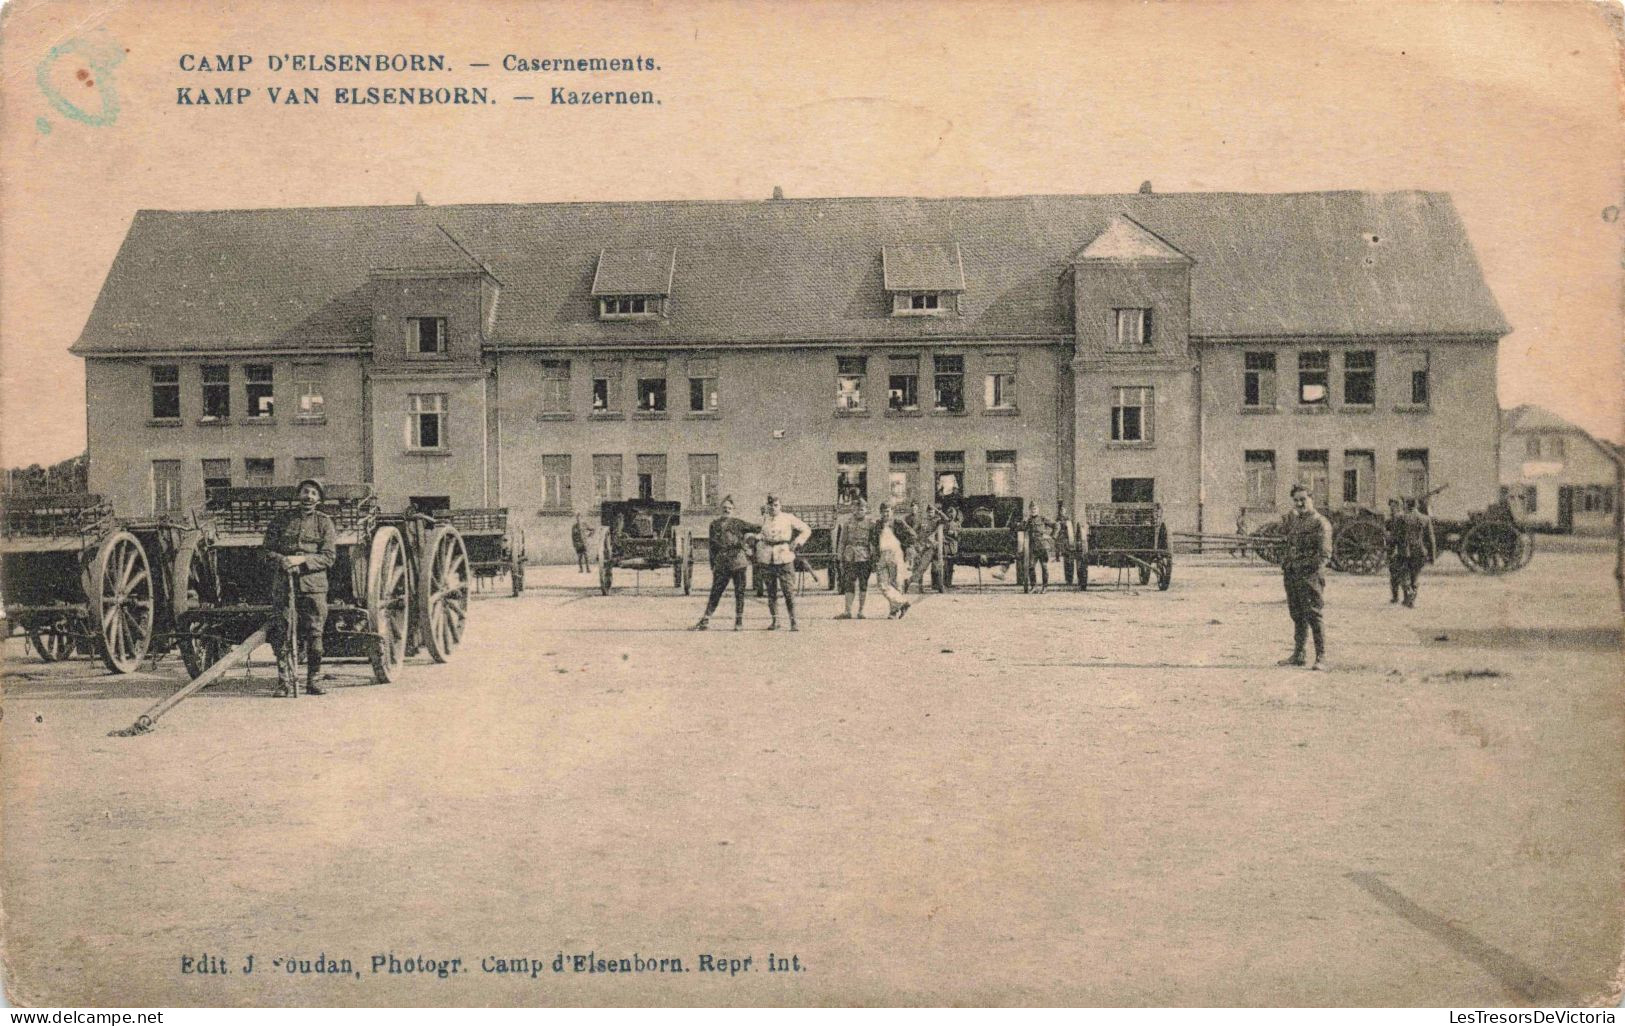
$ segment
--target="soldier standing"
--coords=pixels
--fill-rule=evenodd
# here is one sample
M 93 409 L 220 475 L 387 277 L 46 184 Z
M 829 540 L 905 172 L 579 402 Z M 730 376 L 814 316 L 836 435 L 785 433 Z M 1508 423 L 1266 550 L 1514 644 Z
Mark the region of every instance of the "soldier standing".
M 854 596 L 857 603 L 856 618 L 863 619 L 867 593 L 868 579 L 874 568 L 874 549 L 872 545 L 871 532 L 875 522 L 869 515 L 866 501 L 859 497 L 852 512 L 841 525 L 838 556 L 842 573 L 840 585 L 844 601 L 844 612 L 837 615 L 835 619 L 853 619 Z
M 749 564 L 746 536 L 761 530 L 759 525 L 751 524 L 734 517 L 735 503 L 730 495 L 721 500 L 721 515 L 714 519 L 709 527 L 708 546 L 712 576 L 712 582 L 705 611 L 693 630 L 707 630 L 709 622 L 730 582 L 733 583 L 736 613 L 734 628 L 738 632 L 742 627 L 747 571 Z
M 943 565 L 944 587 L 952 588 L 955 560 L 959 552 L 961 534 L 963 526 L 963 514 L 958 506 L 952 506 L 948 509 L 946 521 L 943 526 Z
M 268 528 L 261 550 L 275 568 L 272 591 L 273 612 L 267 636 L 277 654 L 279 685 L 275 697 L 292 696 L 297 685 L 297 646 L 302 639 L 308 656 L 307 695 L 322 695 L 325 691 L 317 685 L 323 654 L 323 635 L 327 613 L 328 571 L 336 561 L 337 530 L 331 517 L 319 510 L 326 493 L 318 481 L 306 478 L 296 486 L 300 505 L 277 516 Z M 295 629 L 290 635 L 287 611 L 292 587 Z
M 587 537 L 590 532 L 583 524 L 581 516 L 577 511 L 572 525 L 571 536 L 573 545 L 577 558 L 579 572 L 585 573 L 589 572 L 589 565 Z
M 766 506 L 766 515 L 761 526 L 758 560 L 764 571 L 766 590 L 771 620 L 767 630 L 778 630 L 777 595 L 782 588 L 790 631 L 798 631 L 793 594 L 794 568 L 797 550 L 811 537 L 811 529 L 797 517 L 783 510 L 779 498 L 769 494 Z
M 1436 553 L 1436 543 L 1430 518 L 1418 511 L 1416 500 L 1407 500 L 1405 511 L 1395 518 L 1391 546 L 1391 579 L 1397 573 L 1399 589 L 1403 592 L 1403 606 L 1414 608 L 1418 592 L 1420 572 L 1424 564 L 1433 560 Z
M 1403 505 L 1400 499 L 1390 499 L 1388 503 L 1389 511 L 1385 526 L 1385 546 L 1390 582 L 1390 604 L 1396 604 L 1400 601 L 1403 570 L 1397 544 L 1399 536 L 1399 524 L 1403 511 Z
M 1291 656 L 1281 661 L 1279 665 L 1305 666 L 1305 643 L 1309 634 L 1313 637 L 1315 656 L 1310 669 L 1322 670 L 1325 650 L 1322 612 L 1325 581 L 1324 570 L 1330 559 L 1332 548 L 1332 529 L 1329 521 L 1316 511 L 1313 499 L 1306 487 L 1298 483 L 1290 491 L 1295 510 L 1283 518 L 1284 546 L 1282 562 L 1283 578 L 1289 611 L 1294 624 L 1294 648 Z
M 1048 564 L 1050 560 L 1054 526 L 1049 520 L 1041 515 L 1036 500 L 1029 503 L 1028 517 L 1024 526 L 1028 538 L 1029 554 L 1034 569 L 1041 574 L 1042 584 L 1031 582 L 1035 591 L 1047 591 L 1049 580 Z
M 912 533 L 902 521 L 894 519 L 894 508 L 891 502 L 882 502 L 879 518 L 871 528 L 871 551 L 877 554 L 877 587 L 887 599 L 890 609 L 889 618 L 902 618 L 910 608 L 910 604 L 896 586 L 906 572 L 906 548 L 912 540 Z

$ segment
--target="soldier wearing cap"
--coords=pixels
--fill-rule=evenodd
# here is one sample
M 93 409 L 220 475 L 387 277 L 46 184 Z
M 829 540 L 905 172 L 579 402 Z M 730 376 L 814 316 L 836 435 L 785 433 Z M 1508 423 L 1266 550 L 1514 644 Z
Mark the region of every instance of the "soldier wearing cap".
M 317 685 L 323 653 L 323 634 L 327 613 L 328 571 L 336 562 L 337 532 L 333 519 L 319 509 L 326 494 L 319 480 L 305 479 L 296 486 L 300 505 L 277 516 L 268 528 L 261 550 L 275 568 L 272 591 L 273 611 L 267 637 L 278 655 L 279 698 L 293 694 L 297 684 L 297 642 L 303 640 L 308 656 L 307 694 L 320 695 L 325 692 Z M 297 635 L 289 638 L 287 612 L 292 588 Z
M 778 630 L 777 595 L 782 590 L 791 631 L 798 631 L 793 594 L 794 569 L 797 552 L 811 536 L 811 528 L 793 514 L 784 511 L 776 495 L 768 495 L 766 503 L 766 513 L 760 530 L 757 560 L 763 571 L 770 614 L 769 630 Z
M 712 583 L 704 613 L 692 630 L 706 630 L 730 582 L 734 586 L 735 613 L 734 630 L 741 630 L 743 621 L 745 578 L 750 563 L 746 552 L 748 535 L 760 532 L 761 527 L 734 517 L 735 503 L 731 494 L 721 500 L 721 515 L 713 519 L 707 536 L 712 575 Z
M 1316 510 L 1312 495 L 1305 486 L 1297 484 L 1289 491 L 1295 509 L 1283 519 L 1285 543 L 1281 565 L 1289 612 L 1294 624 L 1294 646 L 1292 654 L 1279 664 L 1302 666 L 1306 663 L 1305 641 L 1312 635 L 1315 653 L 1311 669 L 1322 670 L 1325 648 L 1322 615 L 1325 583 L 1324 570 L 1330 560 L 1332 549 L 1332 529 L 1329 521 Z
M 1403 606 L 1413 608 L 1417 600 L 1420 573 L 1424 564 L 1433 560 L 1436 555 L 1436 540 L 1431 520 L 1427 515 L 1419 510 L 1417 500 L 1406 500 L 1404 511 L 1397 514 L 1390 522 L 1389 552 L 1391 584 L 1402 596 Z

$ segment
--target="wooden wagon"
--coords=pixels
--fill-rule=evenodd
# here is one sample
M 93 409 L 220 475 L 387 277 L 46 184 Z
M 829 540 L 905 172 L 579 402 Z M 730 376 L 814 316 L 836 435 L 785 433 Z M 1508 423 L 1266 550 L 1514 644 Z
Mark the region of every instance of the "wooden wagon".
M 601 523 L 605 529 L 600 545 L 600 589 L 606 596 L 612 588 L 614 570 L 618 568 L 639 571 L 671 568 L 675 585 L 686 595 L 691 591 L 695 555 L 692 534 L 681 527 L 681 504 L 673 501 L 638 499 L 604 502 L 601 507 Z
M 1140 584 L 1146 586 L 1155 575 L 1158 590 L 1167 590 L 1171 583 L 1173 560 L 1167 525 L 1163 521 L 1160 503 L 1091 503 L 1084 506 L 1083 548 L 1077 555 L 1077 581 L 1081 589 L 1088 589 L 1090 565 L 1136 572 Z
M 978 587 L 982 582 L 982 570 L 989 567 L 1016 568 L 1016 582 L 1026 591 L 1031 591 L 1033 567 L 1025 519 L 1026 505 L 1021 497 L 981 495 L 945 497 L 942 504 L 956 506 L 962 515 L 957 551 L 952 557 L 942 556 L 943 561 L 950 559 L 955 566 L 974 567 L 977 572 Z
M 452 524 L 462 536 L 469 558 L 469 568 L 478 587 L 505 575 L 509 578 L 512 594 L 516 596 L 524 591 L 525 569 L 525 535 L 522 529 L 510 526 L 508 507 L 458 509 L 434 514 L 439 518 Z

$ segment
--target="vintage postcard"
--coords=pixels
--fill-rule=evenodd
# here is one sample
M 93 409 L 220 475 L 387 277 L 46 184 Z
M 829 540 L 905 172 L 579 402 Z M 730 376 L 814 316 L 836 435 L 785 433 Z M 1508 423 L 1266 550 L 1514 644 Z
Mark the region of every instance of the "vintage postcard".
M 1622 255 L 1619 6 L 1599 3 L 659 2 L 11 2 L 0 14 L 0 589 L 4 610 L 0 887 L 5 995 L 16 1006 L 576 1005 L 1595 1006 L 1619 1002 L 1625 838 L 1620 588 Z

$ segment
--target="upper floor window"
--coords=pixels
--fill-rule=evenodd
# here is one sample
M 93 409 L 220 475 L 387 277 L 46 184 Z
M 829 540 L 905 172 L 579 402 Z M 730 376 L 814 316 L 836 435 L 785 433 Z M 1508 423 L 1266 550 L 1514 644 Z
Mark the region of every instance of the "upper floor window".
M 1149 387 L 1119 387 L 1113 389 L 1111 440 L 1115 442 L 1151 442 L 1153 438 L 1152 428 L 1154 390 Z
M 1344 353 L 1344 384 L 1343 403 L 1349 406 L 1373 406 L 1375 401 L 1376 367 L 1376 352 L 1368 351 L 1348 351 Z
M 177 419 L 181 416 L 180 401 L 179 369 L 177 365 L 159 365 L 150 367 L 151 383 L 151 418 L 156 419 Z
M 958 413 L 964 411 L 964 357 L 957 355 L 939 355 L 934 357 L 934 407 L 937 411 Z
M 1429 356 L 1428 351 L 1403 351 L 1397 355 L 1404 377 L 1405 394 L 1408 400 L 1408 405 L 1422 407 L 1430 405 L 1431 395 Z
M 1298 403 L 1302 405 L 1324 405 L 1328 402 L 1329 382 L 1329 352 L 1322 350 L 1300 352 L 1298 356 L 1299 374 Z
M 600 302 L 600 319 L 626 319 L 653 318 L 660 315 L 662 308 L 662 300 L 658 297 L 634 296 L 601 297 Z
M 621 410 L 622 367 L 620 360 L 594 360 L 593 365 L 592 392 L 591 409 L 594 414 L 617 413 Z
M 408 442 L 410 449 L 435 450 L 446 448 L 446 429 L 447 396 L 443 394 L 413 394 L 409 396 Z
M 446 322 L 444 318 L 436 317 L 412 317 L 407 319 L 409 348 L 412 353 L 420 355 L 444 354 L 447 350 Z
M 1526 439 L 1526 459 L 1533 460 L 1539 460 L 1542 456 L 1542 440 L 1540 435 L 1536 434 L 1529 434 Z
M 203 409 L 203 418 L 207 420 L 224 420 L 230 417 L 230 369 L 228 365 L 203 365 L 201 369 Z
M 245 377 L 245 394 L 248 416 L 252 418 L 269 418 L 273 416 L 274 405 L 273 367 L 269 364 L 249 364 L 244 367 Z
M 545 414 L 566 414 L 570 412 L 570 362 L 566 360 L 543 360 L 542 365 L 542 379 L 541 412 Z
M 888 357 L 888 409 L 895 411 L 914 411 L 919 409 L 918 384 L 919 358 L 911 356 Z
M 1243 389 L 1243 406 L 1251 408 L 1273 408 L 1276 404 L 1276 355 L 1272 352 L 1246 352 L 1244 356 Z
M 667 411 L 667 393 L 666 362 L 662 360 L 637 360 L 636 364 L 637 380 L 637 408 L 639 412 L 650 413 L 661 413 Z
M 864 392 L 866 380 L 866 358 L 862 356 L 837 356 L 836 410 L 855 411 L 864 409 Z
M 965 276 L 957 243 L 902 243 L 882 246 L 882 287 L 889 294 L 894 316 L 939 316 L 957 312 L 957 298 L 965 290 Z
M 717 361 L 713 358 L 694 357 L 688 360 L 689 390 L 689 413 L 715 413 L 719 411 L 719 394 Z
M 1142 350 L 1150 346 L 1152 338 L 1151 330 L 1152 310 L 1145 308 L 1120 308 L 1114 310 L 1114 332 L 1109 349 L 1115 351 L 1124 352 Z
M 987 409 L 1002 410 L 1012 410 L 1016 408 L 1016 357 L 1012 354 L 992 354 L 985 357 L 986 374 L 984 386 L 984 404 Z
M 294 368 L 295 390 L 297 400 L 296 417 L 301 420 L 321 420 L 325 418 L 324 392 L 325 366 L 320 364 L 296 364 Z

